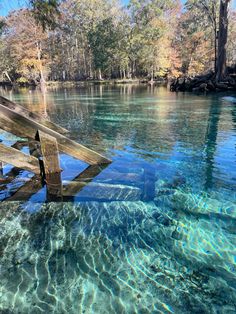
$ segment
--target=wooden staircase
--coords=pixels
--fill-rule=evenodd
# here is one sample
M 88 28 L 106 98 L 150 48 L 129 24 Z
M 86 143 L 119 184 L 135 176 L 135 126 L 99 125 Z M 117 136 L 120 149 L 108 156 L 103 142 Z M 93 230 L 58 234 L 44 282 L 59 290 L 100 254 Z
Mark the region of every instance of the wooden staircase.
M 0 128 L 25 140 L 26 141 L 16 143 L 10 147 L 0 144 L 0 161 L 31 172 L 36 175 L 6 200 L 23 200 L 27 199 L 41 189 L 45 184 L 47 188 L 47 200 L 63 200 L 64 197 L 68 197 L 77 191 L 77 193 L 106 167 L 112 161 L 96 152 L 70 139 L 66 136 L 67 130 L 51 122 L 36 114 L 29 111 L 23 107 L 1 96 L 0 97 Z M 90 166 L 77 177 L 75 181 L 65 188 L 63 187 L 61 177 L 61 170 L 59 160 L 59 152 L 65 153 L 86 163 Z M 30 154 L 26 154 L 20 151 L 21 147 L 26 145 L 29 147 Z M 90 179 L 84 180 L 85 177 Z

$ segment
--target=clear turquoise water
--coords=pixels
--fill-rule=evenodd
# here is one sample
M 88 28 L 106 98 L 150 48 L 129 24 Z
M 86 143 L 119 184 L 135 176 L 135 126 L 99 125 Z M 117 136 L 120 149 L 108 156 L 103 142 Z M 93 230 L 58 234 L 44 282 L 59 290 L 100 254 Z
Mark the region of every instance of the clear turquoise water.
M 45 97 L 35 91 L 23 90 L 19 92 L 1 91 L 2 94 L 25 105 L 31 110 L 46 116 L 70 130 L 70 137 L 110 158 L 114 161 L 96 177 L 79 193 L 65 203 L 45 203 L 45 190 L 40 191 L 26 202 L 5 202 L 0 204 L 0 313 L 190 313 L 236 313 L 236 106 L 224 94 L 210 95 L 177 94 L 168 92 L 165 87 L 127 86 L 98 86 L 67 90 L 49 91 Z M 63 181 L 65 185 L 86 168 L 85 164 L 62 154 Z M 0 198 L 7 197 L 32 175 L 21 171 L 6 191 L 0 183 Z M 16 140 L 3 132 L 0 137 L 9 145 Z M 3 176 L 13 169 L 8 165 L 4 165 Z

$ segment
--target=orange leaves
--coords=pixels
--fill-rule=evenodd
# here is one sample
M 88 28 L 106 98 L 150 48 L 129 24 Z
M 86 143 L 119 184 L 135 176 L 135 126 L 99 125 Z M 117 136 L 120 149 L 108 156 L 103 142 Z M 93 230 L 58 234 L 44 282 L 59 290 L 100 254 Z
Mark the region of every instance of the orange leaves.
M 40 72 L 47 57 L 46 51 L 44 47 L 44 43 L 47 38 L 47 34 L 43 32 L 42 26 L 37 25 L 30 11 L 25 9 L 13 12 L 7 19 L 7 26 L 8 28 L 6 40 L 10 50 L 11 55 L 17 62 L 17 67 L 16 72 L 20 75 L 19 79 L 22 81 L 36 81 L 40 80 Z

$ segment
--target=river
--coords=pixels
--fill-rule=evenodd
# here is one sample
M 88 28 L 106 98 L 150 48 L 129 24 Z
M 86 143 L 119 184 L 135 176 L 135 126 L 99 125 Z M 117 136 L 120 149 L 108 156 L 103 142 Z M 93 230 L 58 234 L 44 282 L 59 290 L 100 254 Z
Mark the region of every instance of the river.
M 91 180 L 82 190 L 63 202 L 47 202 L 45 187 L 25 201 L 1 202 L 0 221 L 0 311 L 8 313 L 101 313 L 236 313 L 236 111 L 236 107 L 224 93 L 201 95 L 185 93 L 171 93 L 165 86 L 129 85 L 89 85 L 75 89 L 61 89 L 49 90 L 44 96 L 38 90 L 1 90 L 2 95 L 55 122 L 68 129 L 70 137 L 82 144 L 112 159 L 112 163 Z M 84 163 L 65 155 L 61 155 L 62 180 L 65 186 L 88 166 Z M 14 183 L 6 188 L 0 184 L 0 198 L 4 199 L 14 194 L 17 189 L 33 176 L 21 170 L 16 176 Z M 11 145 L 18 139 L 2 131 L 0 136 L 4 144 Z M 3 177 L 13 169 L 9 164 L 3 167 Z

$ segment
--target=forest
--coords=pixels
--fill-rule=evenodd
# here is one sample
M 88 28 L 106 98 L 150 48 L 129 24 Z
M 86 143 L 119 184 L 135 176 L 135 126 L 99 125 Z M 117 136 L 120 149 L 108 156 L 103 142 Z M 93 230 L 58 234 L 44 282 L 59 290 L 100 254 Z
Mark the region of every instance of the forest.
M 183 75 L 191 77 L 211 71 L 216 72 L 217 64 L 217 54 L 219 54 L 219 36 L 227 37 L 227 42 L 222 46 L 227 52 L 227 66 L 233 68 L 236 63 L 236 13 L 229 1 L 203 0 L 189 0 L 183 5 L 181 1 L 167 0 L 131 0 L 128 5 L 122 5 L 119 0 L 71 0 L 57 1 L 33 1 L 32 5 L 9 13 L 7 17 L 1 17 L 0 24 L 0 81 L 9 81 L 21 84 L 37 84 L 48 81 L 69 81 L 115 79 L 126 79 L 145 78 L 149 80 L 158 79 L 175 78 Z M 228 34 L 219 33 L 220 23 L 220 7 L 223 3 L 227 8 L 227 29 L 222 31 Z M 219 63 L 224 65 L 225 61 Z

